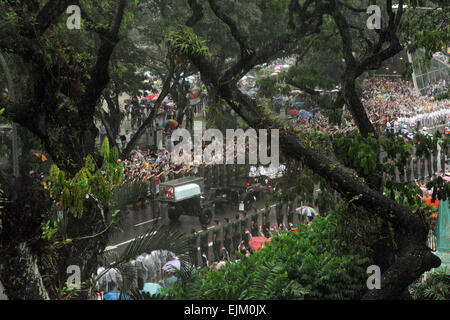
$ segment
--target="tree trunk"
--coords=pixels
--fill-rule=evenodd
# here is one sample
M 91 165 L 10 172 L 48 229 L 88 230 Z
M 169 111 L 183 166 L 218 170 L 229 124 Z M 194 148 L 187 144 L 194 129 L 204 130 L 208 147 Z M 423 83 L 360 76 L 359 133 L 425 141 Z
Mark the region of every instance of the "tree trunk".
M 118 99 L 118 95 L 117 94 L 113 97 L 115 98 L 105 97 L 108 106 L 108 110 L 109 110 L 105 117 L 105 118 L 108 123 L 112 133 L 111 139 L 115 140 L 116 138 L 120 133 L 120 127 L 122 119 L 122 113 L 121 113 Z
M 85 203 L 83 216 L 80 220 L 70 216 L 68 222 L 69 229 L 68 238 L 75 239 L 79 237 L 86 237 L 97 235 L 97 236 L 91 238 L 80 240 L 74 240 L 72 244 L 64 247 L 57 253 L 61 258 L 59 262 L 59 273 L 57 277 L 59 283 L 65 283 L 69 275 L 65 272 L 69 266 L 74 265 L 79 266 L 81 273 L 81 282 L 88 282 L 96 272 L 98 265 L 101 261 L 101 257 L 106 247 L 109 234 L 109 230 L 99 235 L 98 234 L 104 231 L 107 227 L 108 222 L 103 220 L 100 210 L 93 199 L 89 198 Z M 84 290 L 78 298 L 84 300 L 89 298 L 89 291 Z M 107 211 L 103 213 L 107 217 Z
M 287 157 L 301 161 L 316 173 L 327 179 L 331 186 L 347 198 L 351 198 L 360 195 L 354 203 L 363 207 L 370 213 L 393 223 L 399 250 L 398 258 L 382 275 L 382 288 L 367 293 L 364 298 L 371 299 L 398 299 L 407 287 L 424 272 L 440 265 L 440 259 L 431 253 L 430 249 L 425 245 L 428 233 L 428 228 L 422 215 L 412 212 L 394 201 L 387 198 L 381 193 L 360 182 L 353 176 L 351 171 L 334 162 L 304 145 L 302 141 L 290 134 L 280 134 L 280 147 Z M 266 126 L 270 127 L 271 123 L 266 119 L 253 116 L 259 109 L 252 100 L 233 88 L 225 86 L 221 88 L 221 94 L 233 108 L 237 112 L 254 128 L 258 128 Z
M 39 261 L 41 238 L 41 224 L 48 213 L 51 203 L 48 194 L 38 182 L 26 175 L 17 180 L 1 171 L 0 178 L 0 183 L 4 191 L 4 196 L 8 200 L 0 204 L 5 207 L 2 210 L 2 228 L 0 232 L 0 280 L 4 285 L 6 294 L 10 300 L 21 299 L 50 299 L 42 280 Z
M 31 250 L 27 243 L 23 242 L 16 246 L 12 247 L 6 252 L 2 252 L 2 262 L 0 265 L 0 280 L 3 284 L 5 288 L 5 293 L 8 297 L 9 300 L 49 300 L 49 296 L 42 280 L 42 276 L 39 270 L 38 264 L 38 260 Z

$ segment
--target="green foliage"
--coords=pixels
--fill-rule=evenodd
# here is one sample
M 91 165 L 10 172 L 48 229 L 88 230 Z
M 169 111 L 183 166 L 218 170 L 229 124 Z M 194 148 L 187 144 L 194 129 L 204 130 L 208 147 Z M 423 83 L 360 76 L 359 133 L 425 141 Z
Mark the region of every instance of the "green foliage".
M 328 217 L 314 220 L 311 228 L 301 225 L 296 233 L 288 232 L 279 237 L 273 238 L 271 243 L 265 248 L 256 252 L 250 257 L 240 256 L 240 261 L 234 265 L 228 264 L 221 270 L 208 272 L 204 274 L 195 274 L 190 277 L 191 284 L 187 288 L 183 286 L 183 281 L 169 292 L 169 297 L 177 299 L 197 299 L 201 300 L 214 299 L 225 300 L 268 299 L 276 300 L 285 299 L 358 299 L 366 289 L 366 267 L 370 260 L 357 254 L 339 254 L 334 245 L 334 237 L 337 226 L 331 213 Z
M 450 145 L 450 135 L 446 135 L 448 134 L 444 135 L 443 134 L 442 140 L 440 144 L 442 154 L 448 154 Z
M 190 245 L 186 238 L 185 234 L 181 232 L 172 230 L 169 226 L 162 224 L 153 224 L 151 228 L 144 234 L 136 238 L 126 246 L 126 248 L 119 254 L 114 251 L 109 251 L 104 253 L 103 258 L 105 269 L 101 274 L 97 275 L 96 282 L 112 268 L 117 268 L 123 277 L 123 285 L 121 289 L 121 298 L 128 296 L 132 299 L 140 300 L 148 297 L 144 295 L 138 295 L 132 284 L 135 276 L 134 270 L 127 265 L 129 261 L 144 253 L 149 253 L 155 250 L 166 250 L 175 254 L 181 261 L 182 270 L 187 268 L 189 256 L 189 249 Z
M 377 139 L 375 139 L 371 133 L 368 138 L 362 137 L 358 132 L 354 131 L 348 136 L 337 138 L 333 140 L 333 147 L 338 157 L 343 163 L 345 165 L 353 168 L 367 175 L 368 173 L 376 168 L 377 157 L 379 153 L 379 145 Z
M 327 109 L 326 108 L 325 113 L 328 118 L 330 124 L 333 124 L 340 125 L 342 122 L 343 109 L 341 108 L 334 108 L 332 109 Z
M 422 203 L 420 199 L 422 194 L 422 190 L 415 183 L 411 182 L 397 182 L 389 180 L 386 183 L 386 190 L 385 192 L 387 196 L 392 198 L 401 204 L 406 206 L 412 210 L 418 209 L 418 208 L 422 207 Z
M 52 224 L 50 220 L 45 223 L 42 224 L 42 238 L 48 240 L 52 239 L 56 234 L 58 231 L 58 224 L 61 222 L 62 218 L 59 218 L 56 222 L 55 220 Z
M 338 253 L 342 255 L 348 254 L 350 255 L 371 256 L 373 252 L 372 253 L 371 245 L 378 240 L 379 236 L 378 220 L 374 216 L 369 214 L 363 209 L 352 203 L 360 197 L 356 197 L 349 201 L 341 201 L 335 208 L 329 218 L 329 222 L 332 227 L 330 232 L 333 245 Z
M 384 171 L 388 173 L 393 176 L 395 175 L 395 168 L 396 166 L 399 170 L 403 170 L 411 156 L 411 151 L 414 146 L 412 142 L 404 143 L 401 139 L 399 140 L 395 135 L 391 134 L 386 137 L 387 138 L 380 139 L 380 144 L 387 156 L 383 160 L 384 167 Z
M 438 199 L 444 201 L 448 199 L 446 198 L 450 198 L 450 184 L 445 180 L 442 177 L 438 176 L 438 177 L 427 183 L 427 188 L 429 189 L 433 188 L 432 200 L 435 201 L 435 199 Z
M 279 12 L 281 12 L 287 8 L 288 2 L 287 0 L 279 0 L 275 1 L 271 0 L 258 0 L 258 5 L 263 9 L 268 9 L 272 11 Z
M 306 89 L 314 90 L 317 87 L 328 90 L 333 89 L 334 83 L 332 79 L 327 75 L 322 73 L 313 65 L 302 65 L 300 66 L 294 66 L 290 67 L 287 71 L 281 73 L 279 77 L 289 83 L 291 83 L 301 90 Z
M 438 101 L 443 100 L 450 99 L 450 90 L 446 90 L 448 91 L 440 94 L 435 95 L 435 100 Z
M 418 49 L 425 49 L 425 54 L 421 63 L 429 64 L 432 58 L 433 52 L 445 50 L 450 40 L 450 29 L 449 24 L 444 22 L 448 19 L 449 10 L 448 1 L 440 1 L 436 0 L 430 1 L 415 1 L 410 1 L 411 6 L 431 7 L 435 8 L 440 6 L 440 10 L 423 10 L 412 8 L 405 11 L 403 16 L 399 34 L 401 41 L 406 47 L 409 52 L 414 52 Z
M 92 196 L 100 202 L 103 206 L 107 206 L 114 188 L 120 185 L 123 179 L 123 168 L 118 165 L 118 151 L 115 147 L 110 152 L 108 140 L 105 138 L 101 150 L 101 154 L 103 157 L 103 163 L 101 168 L 97 168 L 93 159 L 89 154 L 86 158 L 85 166 L 76 173 L 74 177 L 66 177 L 66 173 L 58 168 L 55 164 L 51 166 L 49 176 L 45 179 L 49 187 L 51 196 L 56 202 L 61 201 L 62 207 L 70 212 L 74 217 L 81 218 L 83 211 L 85 199 Z
M 200 56 L 210 60 L 211 56 L 211 53 L 209 49 L 206 45 L 206 41 L 199 38 L 191 28 L 184 26 L 180 26 L 176 29 L 172 29 L 169 33 L 167 40 L 167 44 L 169 49 L 169 53 L 171 57 L 188 56 Z
M 256 82 L 256 86 L 259 87 L 259 93 L 263 95 L 263 96 L 267 98 L 271 98 L 277 95 L 278 91 L 277 82 L 275 78 L 271 77 L 263 77 L 265 78 L 258 79 Z
M 441 137 L 440 131 L 439 133 L 437 130 L 433 137 L 431 137 L 425 136 L 419 133 L 420 134 L 415 135 L 414 140 L 415 145 L 416 149 L 416 154 L 419 158 L 423 156 L 429 159 L 431 155 L 431 154 L 436 155 L 437 153 L 437 146 L 438 142 Z
M 444 267 L 444 268 L 441 267 L 429 273 L 426 280 L 422 282 L 415 283 L 409 286 L 409 291 L 411 295 L 414 300 L 450 300 L 450 274 L 448 269 Z
M 140 181 L 135 182 L 121 185 L 115 188 L 111 196 L 111 201 L 110 203 L 112 207 L 117 208 L 124 209 L 126 205 L 130 204 L 134 204 L 147 198 L 148 190 L 148 186 L 146 182 Z

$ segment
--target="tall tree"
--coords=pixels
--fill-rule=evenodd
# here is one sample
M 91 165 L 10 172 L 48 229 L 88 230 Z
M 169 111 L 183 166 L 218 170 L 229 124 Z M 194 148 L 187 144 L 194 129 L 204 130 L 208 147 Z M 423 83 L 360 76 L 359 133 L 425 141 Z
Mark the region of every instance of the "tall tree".
M 285 31 L 265 42 L 254 45 L 249 40 L 250 35 L 241 28 L 239 22 L 231 17 L 216 0 L 209 0 L 208 4 L 219 20 L 226 24 L 235 42 L 239 45 L 240 51 L 237 61 L 230 67 L 223 71 L 207 53 L 209 48 L 203 48 L 199 39 L 187 41 L 172 41 L 173 51 L 188 57 L 198 68 L 205 83 L 216 90 L 221 98 L 225 99 L 231 108 L 255 129 L 279 128 L 280 124 L 268 115 L 256 101 L 240 91 L 236 84 L 239 79 L 257 65 L 278 57 L 281 52 L 286 52 L 301 40 L 321 34 L 324 23 L 324 17 L 331 17 L 342 40 L 341 48 L 345 61 L 339 105 L 346 104 L 363 137 L 378 136 L 362 105 L 356 89 L 356 79 L 369 70 L 377 69 L 383 61 L 402 50 L 402 45 L 399 39 L 399 26 L 402 21 L 403 0 L 399 4 L 400 9 L 394 12 L 391 1 L 386 1 L 385 8 L 387 17 L 381 29 L 375 31 L 377 36 L 364 37 L 367 42 L 367 51 L 358 56 L 354 56 L 354 50 L 358 36 L 353 34 L 348 16 L 365 12 L 366 8 L 358 8 L 341 1 L 290 1 L 285 6 L 286 18 Z M 378 217 L 392 224 L 395 230 L 398 249 L 397 259 L 382 271 L 381 289 L 367 292 L 365 299 L 398 299 L 409 285 L 424 272 L 440 265 L 440 260 L 432 254 L 426 243 L 428 227 L 421 212 L 412 212 L 406 207 L 383 195 L 381 190 L 379 165 L 366 177 L 374 180 L 363 180 L 352 170 L 322 154 L 310 146 L 308 142 L 292 129 L 282 129 L 280 133 L 280 146 L 286 156 L 298 160 L 328 181 L 330 185 L 346 198 L 359 197 L 355 202 L 373 216 Z
M 110 79 L 108 70 L 112 53 L 119 39 L 123 21 L 129 18 L 126 14 L 127 1 L 123 0 L 112 3 L 105 1 L 50 1 L 44 3 L 40 1 L 0 1 L 1 22 L 0 41 L 0 52 L 14 56 L 17 62 L 23 65 L 24 72 L 20 76 L 26 80 L 27 87 L 16 100 L 1 95 L 0 104 L 5 107 L 4 117 L 31 131 L 41 142 L 45 151 L 54 163 L 72 177 L 84 167 L 86 157 L 92 154 L 98 167 L 102 166 L 102 157 L 95 149 L 95 138 L 98 133 L 94 120 L 97 104 Z M 44 274 L 61 288 L 67 279 L 67 266 L 74 265 L 80 266 L 82 282 L 86 282 L 96 270 L 98 256 L 106 246 L 107 232 L 101 233 L 105 228 L 98 200 L 91 197 L 83 202 L 84 214 L 80 216 L 68 215 L 68 237 L 72 239 L 88 237 L 56 249 L 42 239 L 41 223 L 49 218 L 51 201 L 42 186 L 26 175 L 19 180 L 3 174 L 1 182 L 9 201 L 5 206 L 4 228 L 0 233 L 0 243 L 1 256 L 0 277 L 9 297 L 13 299 L 45 299 L 49 297 L 49 288 L 43 286 L 42 278 Z M 68 16 L 64 14 L 70 5 L 78 5 L 81 9 L 83 25 L 80 30 L 68 30 L 66 22 Z M 55 267 L 54 271 L 44 267 L 43 262 L 51 254 Z M 108 209 L 104 208 L 103 214 L 110 216 Z

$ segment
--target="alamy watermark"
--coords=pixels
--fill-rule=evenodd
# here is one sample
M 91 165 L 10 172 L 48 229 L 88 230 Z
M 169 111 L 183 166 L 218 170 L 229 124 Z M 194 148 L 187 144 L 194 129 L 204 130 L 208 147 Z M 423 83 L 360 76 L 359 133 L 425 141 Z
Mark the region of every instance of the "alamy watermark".
M 379 6 L 375 5 L 371 5 L 367 8 L 366 12 L 372 15 L 367 19 L 366 24 L 367 28 L 372 30 L 375 29 L 381 29 L 381 10 Z
M 242 129 L 226 129 L 226 148 L 224 153 L 224 138 L 222 132 L 217 129 L 210 129 L 203 131 L 201 121 L 194 121 L 194 129 L 193 140 L 189 131 L 181 128 L 173 131 L 171 138 L 172 142 L 179 141 L 171 153 L 171 161 L 176 164 L 190 164 L 195 161 L 208 163 L 213 162 L 217 164 L 235 164 L 235 158 L 237 158 L 237 164 L 246 164 L 246 150 L 248 150 L 249 160 L 249 164 L 257 164 L 279 166 L 279 129 L 270 129 L 270 135 L 271 143 L 269 148 L 268 143 L 268 129 L 260 129 L 257 134 L 256 130 L 251 128 L 246 131 Z M 203 149 L 202 142 L 211 142 Z M 246 138 L 248 142 L 246 145 Z M 270 157 L 268 154 L 270 150 Z
M 372 265 L 367 268 L 367 274 L 371 274 L 367 280 L 366 285 L 367 283 L 367 288 L 370 290 L 377 289 L 381 289 L 381 271 L 379 266 L 375 265 Z
M 81 287 L 81 274 L 80 267 L 77 265 L 71 265 L 67 267 L 66 273 L 71 275 L 67 278 L 66 284 L 67 288 L 71 289 L 75 289 L 79 290 Z
M 69 30 L 77 29 L 77 30 L 81 29 L 81 10 L 79 6 L 77 5 L 71 5 L 67 7 L 66 13 L 70 15 L 66 21 L 66 25 Z

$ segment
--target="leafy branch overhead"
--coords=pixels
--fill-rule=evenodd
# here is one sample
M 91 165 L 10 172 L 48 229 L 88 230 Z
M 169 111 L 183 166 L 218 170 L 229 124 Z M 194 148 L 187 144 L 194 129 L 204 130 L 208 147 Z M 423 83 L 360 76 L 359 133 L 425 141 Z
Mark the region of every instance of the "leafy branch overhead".
M 192 28 L 185 26 L 179 26 L 179 27 L 170 31 L 167 39 L 167 43 L 169 50 L 170 55 L 175 58 L 183 56 L 198 56 L 206 59 L 210 59 L 212 55 L 209 49 L 206 45 L 206 41 L 200 39 L 192 29 Z
M 102 145 L 101 154 L 104 160 L 102 165 L 99 169 L 90 155 L 86 156 L 85 166 L 77 172 L 73 178 L 66 178 L 66 173 L 59 169 L 57 165 L 53 164 L 50 169 L 50 173 L 46 180 L 49 187 L 52 198 L 58 202 L 60 201 L 62 206 L 70 212 L 77 218 L 82 218 L 85 199 L 90 196 L 97 200 L 103 206 L 107 206 L 114 189 L 122 184 L 123 176 L 123 168 L 118 165 L 118 149 L 115 147 L 110 151 L 108 139 L 105 139 Z

